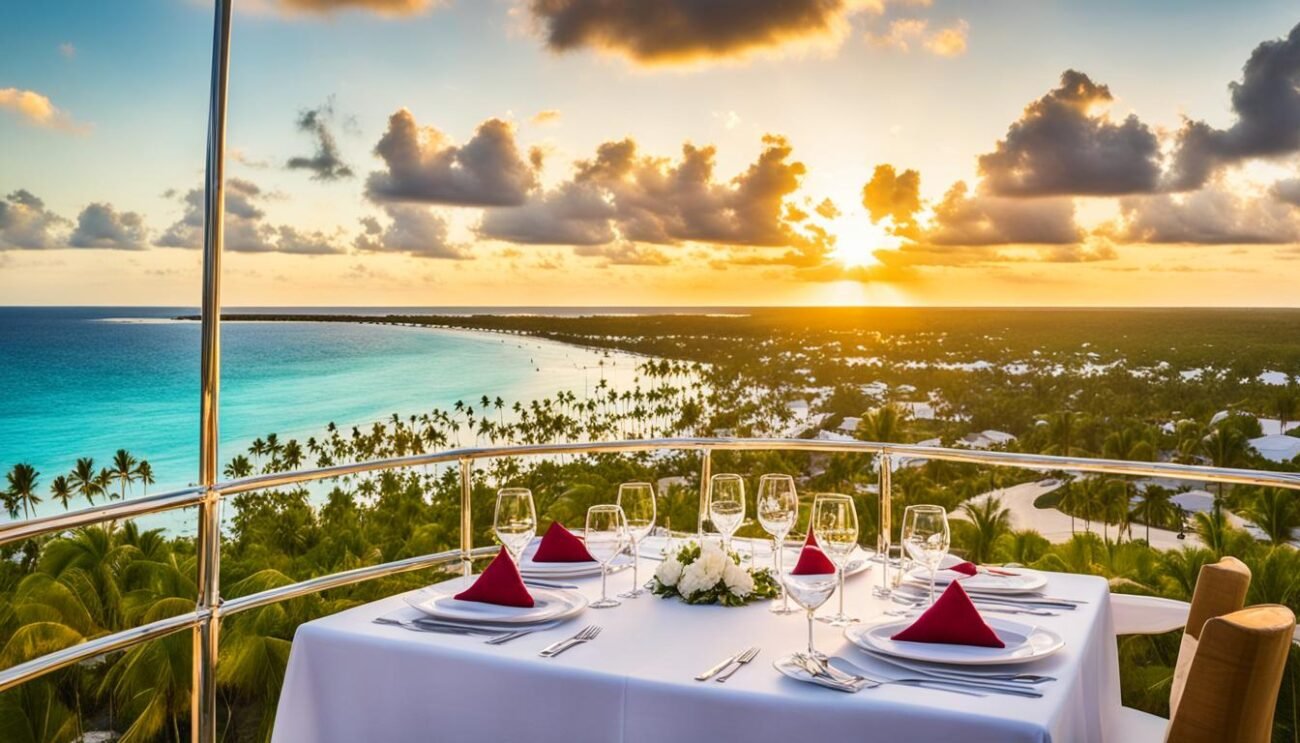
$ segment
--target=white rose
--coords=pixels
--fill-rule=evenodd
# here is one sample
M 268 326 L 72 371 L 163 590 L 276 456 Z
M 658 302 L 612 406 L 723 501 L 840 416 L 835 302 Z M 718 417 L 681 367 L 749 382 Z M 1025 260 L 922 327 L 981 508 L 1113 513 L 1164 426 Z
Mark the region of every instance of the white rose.
M 727 587 L 730 592 L 740 598 L 745 598 L 753 591 L 755 586 L 753 578 L 749 571 L 740 566 L 733 563 L 729 563 L 724 573 L 724 580 Z
M 727 566 L 734 563 L 719 549 L 704 550 L 694 564 L 700 565 L 704 575 L 708 580 L 707 586 L 711 586 L 722 580 Z
M 715 585 L 718 578 L 709 576 L 708 571 L 702 559 L 697 559 L 696 561 L 686 566 L 682 572 L 677 588 L 682 595 L 689 598 L 695 594 L 708 589 Z
M 662 584 L 666 586 L 676 586 L 681 577 L 683 572 L 683 566 L 675 556 L 668 558 L 661 562 L 655 573 L 656 579 Z

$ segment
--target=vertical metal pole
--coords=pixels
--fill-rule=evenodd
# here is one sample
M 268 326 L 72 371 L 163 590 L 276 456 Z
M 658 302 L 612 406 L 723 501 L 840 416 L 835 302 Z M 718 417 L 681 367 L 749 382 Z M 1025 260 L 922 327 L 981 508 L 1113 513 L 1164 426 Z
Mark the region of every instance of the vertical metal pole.
M 708 502 L 712 472 L 711 449 L 705 448 L 702 452 L 699 506 L 697 521 L 697 538 L 702 544 L 704 536 L 704 522 L 707 516 Z
M 469 458 L 461 458 L 459 462 L 461 491 L 461 512 L 460 545 L 463 575 L 470 576 L 473 572 L 471 556 L 473 548 L 472 499 L 473 488 L 472 477 L 473 460 Z
M 208 489 L 200 508 L 196 542 L 197 560 L 198 610 L 208 612 L 193 633 L 191 723 L 191 738 L 194 743 L 214 743 L 217 739 L 216 681 L 220 620 L 219 614 L 220 532 L 220 493 L 212 488 L 218 476 L 218 425 L 220 368 L 221 258 L 223 242 L 225 137 L 232 0 L 215 0 L 215 6 L 205 188 L 205 210 L 201 325 L 200 484 Z
M 886 559 L 888 551 L 891 544 L 892 534 L 892 464 L 891 455 L 883 452 L 879 457 L 879 490 L 880 502 L 879 531 L 877 547 L 878 555 Z

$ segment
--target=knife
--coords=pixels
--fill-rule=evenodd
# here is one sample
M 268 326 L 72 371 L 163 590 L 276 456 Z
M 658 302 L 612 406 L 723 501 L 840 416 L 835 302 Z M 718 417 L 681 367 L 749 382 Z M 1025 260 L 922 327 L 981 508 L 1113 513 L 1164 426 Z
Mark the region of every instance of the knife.
M 735 662 L 742 653 L 737 653 L 732 655 L 708 670 L 694 677 L 698 681 L 705 681 L 711 678 L 721 672 Z

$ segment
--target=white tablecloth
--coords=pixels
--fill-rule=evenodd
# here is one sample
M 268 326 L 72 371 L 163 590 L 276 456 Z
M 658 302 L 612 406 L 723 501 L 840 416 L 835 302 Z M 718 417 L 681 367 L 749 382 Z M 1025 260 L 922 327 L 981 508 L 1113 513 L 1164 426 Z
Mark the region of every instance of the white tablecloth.
M 279 704 L 273 739 L 276 743 L 391 741 L 578 743 L 860 742 L 1028 743 L 1105 741 L 1105 725 L 1117 715 L 1120 703 L 1117 656 L 1105 581 L 1095 577 L 1050 573 L 1049 592 L 1089 602 L 1057 617 L 1008 617 L 1035 622 L 1064 636 L 1067 646 L 1051 658 L 1025 667 L 1060 679 L 1037 687 L 1046 694 L 1041 700 L 995 695 L 979 698 L 893 685 L 845 694 L 785 679 L 770 665 L 775 658 L 804 647 L 806 626 L 802 613 L 783 616 L 768 613 L 766 602 L 739 608 L 691 606 L 647 594 L 613 609 L 589 610 L 572 622 L 498 646 L 485 645 L 481 638 L 416 632 L 371 621 L 404 605 L 400 597 L 391 597 L 298 627 Z M 691 676 L 751 644 L 763 648 L 757 660 L 724 684 L 695 682 Z M 869 588 L 878 578 L 878 567 L 848 581 L 847 599 L 849 611 L 867 619 L 879 616 L 886 604 L 871 597 Z M 551 659 L 538 658 L 536 650 L 591 623 L 604 627 L 598 639 Z M 819 650 L 854 658 L 857 651 L 837 629 L 818 623 L 815 632 Z M 630 570 L 610 577 L 611 593 L 628 589 Z M 599 578 L 577 581 L 589 597 L 599 596 Z M 643 560 L 642 581 L 655 565 Z

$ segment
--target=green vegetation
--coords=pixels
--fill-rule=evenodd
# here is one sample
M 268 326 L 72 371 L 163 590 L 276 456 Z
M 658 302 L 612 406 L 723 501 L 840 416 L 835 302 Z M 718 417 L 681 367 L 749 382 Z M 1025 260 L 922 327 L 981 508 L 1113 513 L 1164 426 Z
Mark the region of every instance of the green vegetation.
M 231 478 L 486 443 L 533 443 L 684 435 L 797 436 L 852 435 L 862 439 L 1003 447 L 1023 451 L 1298 471 L 1300 464 L 1264 461 L 1246 443 L 1260 432 L 1256 416 L 1294 420 L 1297 390 L 1260 381 L 1265 371 L 1300 376 L 1300 313 L 1283 311 L 1152 311 L 787 310 L 732 317 L 396 317 L 365 319 L 521 333 L 647 355 L 635 384 L 618 391 L 602 381 L 586 399 L 566 391 L 529 403 L 483 398 L 440 410 L 347 427 L 329 424 L 319 436 L 300 441 L 269 434 L 224 461 L 223 474 Z M 1174 506 L 1171 483 L 1051 473 L 1065 484 L 1051 498 L 1081 529 L 1060 545 L 1030 531 L 1014 531 L 1002 501 L 978 495 L 1045 476 L 1039 473 L 926 460 L 908 463 L 893 474 L 895 524 L 909 503 L 937 503 L 954 512 L 954 550 L 979 562 L 1005 562 L 1106 577 L 1114 590 L 1187 599 L 1201 564 L 1228 553 L 1242 558 L 1255 574 L 1250 600 L 1300 606 L 1300 554 L 1288 542 L 1300 519 L 1295 490 L 1215 487 L 1215 509 L 1189 517 Z M 450 549 L 459 543 L 459 483 L 455 471 L 431 466 L 234 496 L 226 505 L 221 585 L 227 598 L 342 570 Z M 98 636 L 192 610 L 196 596 L 193 540 L 122 522 L 0 547 L 0 666 L 8 666 Z M 72 741 L 88 730 L 116 730 L 127 740 L 181 740 L 188 735 L 190 638 L 183 633 L 50 675 L 0 696 L 0 740 Z M 223 627 L 219 678 L 222 733 L 228 741 L 267 739 L 293 632 L 301 622 L 435 580 L 440 576 L 422 570 L 235 615 Z M 493 459 L 475 473 L 475 503 L 487 505 L 500 485 L 531 487 L 541 520 L 578 524 L 588 505 L 609 501 L 622 481 L 660 482 L 660 524 L 693 532 L 697 518 L 699 459 L 692 453 Z M 712 469 L 742 473 L 753 487 L 766 471 L 794 474 L 803 492 L 838 491 L 857 498 L 864 545 L 874 545 L 878 525 L 875 464 L 871 456 L 717 452 Z M 69 508 L 130 496 L 153 481 L 147 462 L 121 450 L 106 468 L 85 457 L 68 474 L 40 473 L 18 462 L 8 473 L 4 501 L 11 518 L 23 517 L 47 497 Z M 1120 652 L 1126 704 L 1165 713 L 1177 636 L 1122 638 Z M 1300 667 L 1292 663 L 1278 703 L 1277 739 L 1297 739 Z M 1147 547 L 1151 530 L 1184 527 L 1204 545 L 1163 552 Z M 491 508 L 479 505 L 472 519 L 476 544 L 490 544 Z M 966 438 L 989 428 L 1015 437 L 995 440 Z M 1238 516 L 1260 527 L 1262 540 L 1235 525 Z M 763 537 L 752 522 L 738 536 Z M 861 421 L 838 433 L 848 416 Z

